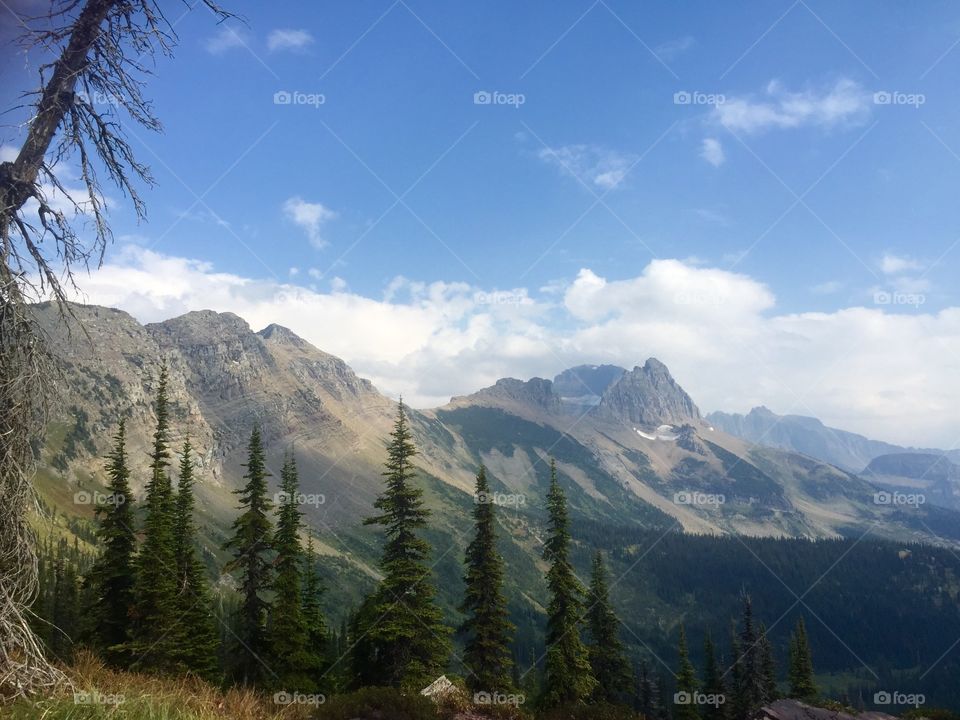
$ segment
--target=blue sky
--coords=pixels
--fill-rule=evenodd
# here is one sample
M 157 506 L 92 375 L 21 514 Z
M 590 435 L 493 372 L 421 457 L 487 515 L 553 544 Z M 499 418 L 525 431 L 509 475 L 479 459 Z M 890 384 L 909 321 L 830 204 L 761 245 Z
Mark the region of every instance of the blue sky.
M 593 357 L 630 364 L 663 354 L 706 408 L 744 410 L 757 401 L 901 440 L 950 442 L 960 429 L 946 414 L 915 435 L 899 430 L 893 407 L 957 369 L 954 313 L 960 232 L 960 98 L 954 84 L 960 64 L 960 11 L 949 2 L 623 2 L 484 3 L 365 0 L 351 3 L 232 3 L 247 22 L 215 26 L 210 12 L 170 6 L 180 40 L 174 60 L 160 58 L 147 90 L 166 129 L 159 135 L 131 126 L 132 144 L 152 167 L 158 184 L 145 192 L 150 222 L 138 225 L 123 197 L 111 197 L 117 244 L 108 251 L 106 270 L 142 265 L 147 252 L 259 288 L 298 287 L 322 305 L 332 293 L 387 313 L 433 303 L 423 342 L 397 354 L 359 351 L 366 341 L 344 341 L 339 330 L 381 328 L 361 314 L 325 332 L 322 318 L 281 305 L 252 311 L 249 297 L 216 309 L 234 309 L 255 323 L 273 313 L 323 348 L 342 354 L 391 393 L 403 390 L 428 404 L 503 374 L 547 374 L 568 361 Z M 870 353 L 916 336 L 928 343 L 882 371 L 908 380 L 901 386 L 857 386 L 860 407 L 811 395 L 793 363 L 845 366 L 835 386 L 861 376 L 874 355 L 852 365 L 817 353 L 850 333 L 826 329 L 853 309 L 866 311 L 855 326 L 876 341 Z M 713 389 L 703 359 L 686 352 L 704 328 L 729 319 L 731 337 L 795 317 L 816 325 L 820 314 L 824 323 L 798 334 L 811 345 L 791 348 L 791 330 L 778 326 L 766 387 Z M 644 302 L 652 315 L 673 318 L 674 332 L 612 306 L 603 318 L 576 304 L 577 293 L 599 278 L 606 289 L 652 284 L 657 273 L 672 270 L 669 302 L 704 309 L 699 315 L 665 309 L 648 286 L 626 300 Z M 94 277 L 89 298 L 123 306 L 148 320 L 193 307 L 204 295 L 158 300 L 103 291 Z M 34 82 L 37 57 L 14 56 L 8 46 L 1 76 L 4 107 Z M 517 318 L 475 307 L 499 292 L 519 298 Z M 611 333 L 639 322 L 633 346 L 590 335 L 606 320 Z M 707 339 L 705 355 L 733 368 L 744 359 Z M 933 395 L 910 408 L 919 417 L 945 410 Z M 0 137 L 7 149 L 18 143 L 14 111 Z M 424 373 L 451 379 L 426 387 L 415 377 Z M 300 93 L 292 104 L 276 104 L 277 92 Z M 463 310 L 448 294 L 465 295 L 475 306 Z M 481 92 L 500 93 L 491 104 L 475 102 Z M 490 348 L 500 342 L 519 345 L 514 352 Z M 742 304 L 716 292 L 726 284 Z M 471 335 L 471 324 L 498 329 Z M 451 332 L 461 339 L 444 351 Z M 931 368 L 930 353 L 945 355 Z

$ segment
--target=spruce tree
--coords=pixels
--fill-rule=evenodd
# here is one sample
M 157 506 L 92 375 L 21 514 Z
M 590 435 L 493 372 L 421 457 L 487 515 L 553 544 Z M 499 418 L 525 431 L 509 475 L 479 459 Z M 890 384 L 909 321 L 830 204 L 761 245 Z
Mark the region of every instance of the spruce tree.
M 271 524 L 268 515 L 272 505 L 267 497 L 267 479 L 270 475 L 265 466 L 265 455 L 259 428 L 254 427 L 249 442 L 244 487 L 234 492 L 240 496 L 240 514 L 232 525 L 233 537 L 223 546 L 234 553 L 227 570 L 239 572 L 241 600 L 237 611 L 236 633 L 229 656 L 232 662 L 231 674 L 235 680 L 245 685 L 264 684 L 268 679 L 269 668 L 264 664 L 270 653 L 267 635 L 266 622 L 269 605 L 265 596 L 271 585 L 270 553 L 271 549 Z
M 798 620 L 790 642 L 789 675 L 790 697 L 809 700 L 815 698 L 818 693 L 814 677 L 814 672 L 811 652 L 803 618 L 802 615 Z
M 761 704 L 767 704 L 777 699 L 779 695 L 777 686 L 776 667 L 772 646 L 767 635 L 766 627 L 762 622 L 759 626 L 757 648 L 757 661 L 760 674 Z
M 426 525 L 429 512 L 424 506 L 421 489 L 413 484 L 415 476 L 413 460 L 416 453 L 403 404 L 401 400 L 388 448 L 388 458 L 385 467 L 386 488 L 373 504 L 380 514 L 363 522 L 384 526 L 386 537 L 380 564 L 383 577 L 368 608 L 376 622 L 366 627 L 366 636 L 370 643 L 372 667 L 368 668 L 379 684 L 420 689 L 435 679 L 445 667 L 450 651 L 449 630 L 443 623 L 442 614 L 434 599 L 435 593 L 427 563 L 431 546 L 417 533 Z
M 177 630 L 177 571 L 173 531 L 174 513 L 174 501 L 169 472 L 169 412 L 167 392 L 168 374 L 165 362 L 161 367 L 155 404 L 157 421 L 151 453 L 150 478 L 146 486 L 145 511 L 143 541 L 137 559 L 131 648 L 135 669 L 150 669 L 160 672 L 173 672 L 177 670 L 176 656 Z
M 630 668 L 618 631 L 619 622 L 615 614 L 610 600 L 607 573 L 601 552 L 597 551 L 593 560 L 588 600 L 589 605 L 586 616 L 590 639 L 588 646 L 588 656 L 596 685 L 592 696 L 594 700 L 611 703 L 624 701 L 632 690 L 632 680 Z
M 299 537 L 303 524 L 300 510 L 298 473 L 293 455 L 287 455 L 281 473 L 281 491 L 278 496 L 277 519 L 272 548 L 276 553 L 272 604 L 269 623 L 270 665 L 275 675 L 270 679 L 276 689 L 304 692 L 314 691 L 320 669 L 320 657 L 315 648 L 309 646 L 308 624 L 304 613 L 301 574 L 303 570 L 303 554 Z
M 699 720 L 700 715 L 698 706 L 696 702 L 696 695 L 698 691 L 698 683 L 694 666 L 690 660 L 684 628 L 682 624 L 679 631 L 678 654 L 678 670 L 676 676 L 676 686 L 677 690 L 674 700 L 673 716 L 674 720 Z
M 577 579 L 569 557 L 570 536 L 568 512 L 564 493 L 558 482 L 555 462 L 551 460 L 550 484 L 547 500 L 549 520 L 549 533 L 545 544 L 544 557 L 550 565 L 546 578 L 550 595 L 546 639 L 545 680 L 541 700 L 545 707 L 567 706 L 583 702 L 591 695 L 596 685 L 590 666 L 589 657 L 579 634 L 582 621 L 584 589 Z
M 737 720 L 748 720 L 754 717 L 765 701 L 767 689 L 765 685 L 764 671 L 761 664 L 760 641 L 754 622 L 751 598 L 744 594 L 740 633 L 735 646 L 735 678 L 736 682 L 734 715 Z
M 727 720 L 727 707 L 726 703 L 729 699 L 727 695 L 726 684 L 716 656 L 716 649 L 709 633 L 704 640 L 704 654 L 703 693 L 709 698 L 717 701 L 712 704 L 708 704 L 702 708 L 701 715 L 704 720 Z
M 469 671 L 466 682 L 472 692 L 506 692 L 511 688 L 513 664 L 509 646 L 514 626 L 509 622 L 506 601 L 502 591 L 504 567 L 503 560 L 496 546 L 495 517 L 495 506 L 490 500 L 490 489 L 486 476 L 485 468 L 481 465 L 476 477 L 474 511 L 475 535 L 466 550 L 465 595 L 460 610 L 468 616 L 460 628 L 466 635 L 464 662 Z
M 102 550 L 88 576 L 93 598 L 90 610 L 92 644 L 109 664 L 116 666 L 129 661 L 130 613 L 134 597 L 136 537 L 134 526 L 133 498 L 130 486 L 125 443 L 125 421 L 120 419 L 114 441 L 114 447 L 108 458 L 108 503 L 96 509 L 99 525 L 97 533 Z
M 642 659 L 637 671 L 636 692 L 636 696 L 634 707 L 642 715 L 648 718 L 653 717 L 655 681 L 652 676 L 648 665 L 646 659 Z
M 328 631 L 321 603 L 323 588 L 320 576 L 317 568 L 312 535 L 308 534 L 307 548 L 303 558 L 302 574 L 303 578 L 302 611 L 306 628 L 307 650 L 318 659 L 321 666 L 329 664 L 327 656 L 330 651 L 338 651 L 336 655 L 330 662 L 335 662 L 344 655 L 345 647 L 341 649 L 336 646 L 330 647 L 328 640 Z M 315 679 L 315 689 L 324 690 L 320 685 L 322 672 Z
M 188 438 L 184 443 L 180 461 L 178 489 L 175 502 L 174 535 L 177 576 L 177 604 L 179 637 L 175 655 L 177 661 L 185 671 L 213 681 L 219 675 L 217 654 L 219 639 L 212 608 L 212 600 L 205 568 L 196 551 L 196 528 L 193 520 L 194 504 L 194 470 L 191 444 Z

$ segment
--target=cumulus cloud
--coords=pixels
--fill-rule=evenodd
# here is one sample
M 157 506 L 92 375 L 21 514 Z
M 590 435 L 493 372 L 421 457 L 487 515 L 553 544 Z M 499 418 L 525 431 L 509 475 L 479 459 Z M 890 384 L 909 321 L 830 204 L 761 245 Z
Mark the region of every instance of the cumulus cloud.
M 909 271 L 914 271 L 923 270 L 923 265 L 918 261 L 906 256 L 900 256 L 890 253 L 885 253 L 882 257 L 880 263 L 880 268 L 883 273 L 889 275 L 894 275 Z
M 295 196 L 286 200 L 283 206 L 284 215 L 306 233 L 312 246 L 320 250 L 327 244 L 321 235 L 321 229 L 325 223 L 337 217 L 337 213 L 320 203 L 307 202 L 301 196 Z
M 702 142 L 700 157 L 714 167 L 718 167 L 724 163 L 726 159 L 725 153 L 721 142 L 715 138 L 705 138 Z
M 546 147 L 539 151 L 538 156 L 541 160 L 555 167 L 565 174 L 571 175 L 588 185 L 593 185 L 603 190 L 611 190 L 620 184 L 631 167 L 636 161 L 636 156 L 589 144 L 575 144 L 556 147 Z
M 762 403 L 781 413 L 814 414 L 830 424 L 881 439 L 924 446 L 953 446 L 960 435 L 955 409 L 960 403 L 960 307 L 934 313 L 879 307 L 851 307 L 827 313 L 777 313 L 773 290 L 751 276 L 674 260 L 653 260 L 634 278 L 608 279 L 587 268 L 536 296 L 525 289 L 478 288 L 465 283 L 423 282 L 400 277 L 391 281 L 380 298 L 362 297 L 337 278 L 326 293 L 287 282 L 251 279 L 217 271 L 211 264 L 129 246 L 84 281 L 87 301 L 124 308 L 142 321 L 156 321 L 201 308 L 236 312 L 257 329 L 277 321 L 322 349 L 340 356 L 389 394 L 403 393 L 416 407 L 432 406 L 493 383 L 498 377 L 549 377 L 575 364 L 611 362 L 630 367 L 654 355 L 663 361 L 703 410 L 743 411 Z
M 314 42 L 314 39 L 310 32 L 304 29 L 274 29 L 268 34 L 267 41 L 267 46 L 269 51 L 288 50 L 299 50 L 308 46 Z
M 853 80 L 842 78 L 831 85 L 820 89 L 807 89 L 800 91 L 789 91 L 777 80 L 770 81 L 761 96 L 728 96 L 711 110 L 713 119 L 732 131 L 750 134 L 772 129 L 792 129 L 802 127 L 832 128 L 837 126 L 854 125 L 864 122 L 871 112 L 872 96 L 863 87 Z

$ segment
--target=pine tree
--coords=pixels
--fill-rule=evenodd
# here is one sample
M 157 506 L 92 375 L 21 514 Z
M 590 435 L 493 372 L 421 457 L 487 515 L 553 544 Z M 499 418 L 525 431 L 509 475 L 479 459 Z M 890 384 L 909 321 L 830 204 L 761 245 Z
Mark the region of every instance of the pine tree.
M 709 633 L 704 640 L 704 670 L 703 693 L 710 699 L 716 700 L 714 704 L 709 703 L 703 707 L 701 714 L 704 720 L 726 720 L 727 716 L 726 706 L 727 692 L 722 672 L 718 663 L 715 646 Z
M 767 704 L 777 699 L 779 695 L 777 685 L 776 668 L 773 650 L 768 638 L 765 626 L 761 623 L 759 627 L 757 649 L 757 661 L 760 674 L 761 698 L 761 704 Z
M 698 720 L 700 716 L 696 698 L 698 690 L 698 683 L 694 666 L 690 661 L 684 627 L 681 624 L 679 633 L 678 652 L 678 671 L 676 675 L 676 682 L 677 692 L 674 699 L 674 705 L 673 716 L 674 720 Z
M 790 642 L 789 678 L 790 692 L 790 697 L 800 699 L 814 699 L 818 693 L 814 677 L 814 672 L 812 658 L 804 622 L 802 616 L 798 620 Z
M 192 448 L 188 438 L 184 443 L 180 463 L 178 488 L 175 502 L 174 537 L 177 574 L 177 606 L 179 635 L 175 658 L 184 670 L 209 680 L 215 680 L 218 675 L 218 634 L 212 610 L 212 600 L 204 566 L 196 551 L 196 528 L 193 520 L 194 504 L 193 486 L 194 482 Z
M 767 689 L 765 686 L 764 671 L 761 665 L 760 646 L 760 639 L 754 624 L 751 598 L 744 594 L 740 634 L 734 648 L 735 656 L 735 681 L 736 679 L 734 714 L 735 720 L 748 720 L 754 717 L 765 701 Z
M 170 454 L 168 447 L 169 415 L 167 392 L 168 373 L 165 363 L 161 367 L 155 404 L 157 422 L 151 454 L 151 476 L 146 486 L 144 539 L 137 559 L 131 647 L 135 669 L 150 669 L 160 672 L 174 672 L 177 668 L 175 658 L 177 637 L 177 580 L 175 546 L 173 534 L 174 506 L 173 494 L 168 470 Z
M 331 664 L 343 656 L 346 648 L 341 648 L 328 642 L 328 631 L 321 604 L 323 589 L 321 579 L 317 569 L 312 535 L 308 535 L 307 547 L 303 559 L 302 573 L 303 577 L 302 611 L 306 628 L 307 650 L 317 658 L 321 666 Z M 320 686 L 322 672 L 315 679 L 314 688 L 321 690 L 325 689 Z M 327 654 L 332 650 L 338 654 L 328 662 Z
M 321 666 L 320 657 L 309 644 L 308 625 L 304 614 L 301 575 L 303 568 L 303 554 L 299 537 L 303 525 L 299 503 L 299 487 L 297 467 L 293 456 L 288 454 L 281 472 L 281 487 L 273 545 L 276 555 L 273 587 L 273 602 L 270 613 L 269 640 L 271 649 L 270 664 L 275 676 L 271 680 L 277 689 L 305 692 L 314 690 Z
M 436 604 L 428 564 L 430 545 L 417 534 L 426 525 L 429 511 L 423 507 L 422 490 L 413 484 L 415 474 L 412 460 L 416 453 L 402 400 L 388 447 L 388 459 L 385 465 L 386 488 L 373 505 L 381 514 L 365 520 L 365 524 L 381 525 L 385 528 L 386 538 L 380 565 L 384 576 L 368 608 L 377 621 L 365 628 L 371 652 L 369 672 L 375 677 L 378 684 L 421 688 L 435 679 L 445 666 L 450 652 L 449 630 L 443 623 L 442 613 Z
M 655 681 L 652 677 L 646 660 L 644 658 L 637 669 L 636 696 L 634 707 L 643 717 L 652 718 L 655 704 L 654 699 Z
M 588 654 L 593 675 L 597 682 L 592 696 L 594 700 L 611 703 L 624 701 L 632 690 L 632 678 L 629 664 L 625 656 L 624 647 L 619 637 L 618 628 L 619 622 L 613 610 L 609 595 L 607 573 L 601 552 L 597 551 L 592 563 L 591 582 L 588 595 L 589 606 L 586 615 L 590 638 Z
M 241 513 L 232 524 L 233 536 L 225 545 L 225 549 L 232 550 L 233 557 L 227 569 L 239 572 L 241 597 L 236 624 L 236 636 L 230 656 L 232 661 L 231 673 L 235 680 L 246 685 L 263 684 L 267 679 L 266 674 L 270 669 L 263 664 L 270 651 L 267 637 L 266 622 L 269 605 L 265 595 L 269 590 L 271 582 L 270 562 L 271 542 L 271 524 L 268 515 L 272 505 L 267 497 L 266 477 L 271 477 L 265 466 L 265 455 L 259 428 L 254 428 L 250 437 L 244 487 L 233 492 L 239 495 Z
M 549 532 L 543 555 L 550 565 L 546 578 L 551 597 L 549 602 L 546 641 L 545 681 L 541 701 L 545 707 L 567 706 L 583 702 L 590 696 L 596 685 L 590 666 L 588 655 L 580 636 L 580 626 L 582 622 L 584 589 L 576 578 L 569 556 L 570 535 L 568 512 L 564 493 L 558 482 L 555 462 L 551 461 L 550 487 L 547 498 L 549 521 Z
M 130 486 L 125 443 L 125 421 L 121 418 L 107 466 L 109 495 L 107 505 L 96 507 L 99 524 L 97 535 L 102 549 L 88 576 L 92 592 L 90 640 L 106 661 L 116 666 L 129 661 L 130 613 L 134 597 L 136 537 L 134 526 L 133 498 Z
M 490 489 L 484 468 L 482 464 L 476 477 L 474 511 L 475 535 L 466 550 L 465 595 L 460 610 L 468 616 L 461 628 L 467 637 L 463 659 L 470 673 L 465 681 L 472 692 L 506 692 L 511 688 L 513 664 L 509 645 L 514 626 L 509 622 L 506 601 L 502 591 L 504 567 L 503 560 L 496 546 L 495 519 L 495 505 L 489 501 Z

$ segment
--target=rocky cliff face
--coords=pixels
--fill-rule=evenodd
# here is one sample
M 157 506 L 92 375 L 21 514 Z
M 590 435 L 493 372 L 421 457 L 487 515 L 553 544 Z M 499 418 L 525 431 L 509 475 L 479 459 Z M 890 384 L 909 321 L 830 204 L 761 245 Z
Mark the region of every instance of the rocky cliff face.
M 527 382 L 513 378 L 504 378 L 499 380 L 492 386 L 479 391 L 471 395 L 454 398 L 452 402 L 458 403 L 487 404 L 499 406 L 513 404 L 537 409 L 552 413 L 559 412 L 561 408 L 560 398 L 554 391 L 552 381 L 541 378 L 533 378 Z
M 700 412 L 690 397 L 676 382 L 665 365 L 654 358 L 649 358 L 643 367 L 637 367 L 625 374 L 604 392 L 596 411 L 603 417 L 649 427 L 656 427 L 662 424 L 679 425 L 700 421 Z

